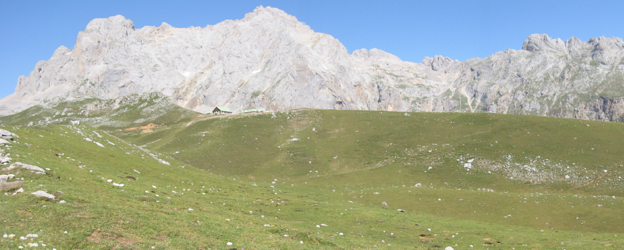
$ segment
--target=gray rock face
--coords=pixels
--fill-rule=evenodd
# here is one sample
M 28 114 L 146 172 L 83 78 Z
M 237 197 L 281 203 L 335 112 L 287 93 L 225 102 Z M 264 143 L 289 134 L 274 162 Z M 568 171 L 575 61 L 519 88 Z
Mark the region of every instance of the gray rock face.
M 79 35 L 73 49 L 59 48 L 49 61 L 39 62 L 28 77 L 20 77 L 15 93 L 0 101 L 0 115 L 11 114 L 37 104 L 45 105 L 59 101 L 91 97 L 110 99 L 133 94 L 160 92 L 182 107 L 206 113 L 216 106 L 224 106 L 236 111 L 253 108 L 275 110 L 298 108 L 449 112 L 487 112 L 524 114 L 620 121 L 624 121 L 624 42 L 619 38 L 593 38 L 586 42 L 573 37 L 565 42 L 540 34 L 531 35 L 524 41 L 522 50 L 509 50 L 498 52 L 486 58 L 475 58 L 462 62 L 439 56 L 424 59 L 421 63 L 406 62 L 379 49 L 360 49 L 350 54 L 338 40 L 326 34 L 316 33 L 306 25 L 279 9 L 259 7 L 240 20 L 228 20 L 213 26 L 182 28 L 174 28 L 164 22 L 159 28 L 149 26 L 136 29 L 131 21 L 121 16 L 92 20 Z

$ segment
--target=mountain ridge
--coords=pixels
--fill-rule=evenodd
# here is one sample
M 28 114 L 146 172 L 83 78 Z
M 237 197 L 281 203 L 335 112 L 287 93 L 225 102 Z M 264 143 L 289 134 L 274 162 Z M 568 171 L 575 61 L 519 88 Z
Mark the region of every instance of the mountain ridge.
M 182 107 L 201 112 L 208 112 L 215 106 L 227 106 L 236 111 L 251 108 L 282 110 L 297 108 L 443 112 L 484 112 L 526 114 L 599 120 L 622 121 L 624 116 L 624 91 L 620 91 L 624 78 L 624 42 L 619 38 L 593 38 L 585 42 L 573 37 L 564 42 L 544 34 L 531 34 L 523 43 L 522 50 L 505 50 L 484 58 L 473 58 L 462 62 L 441 56 L 425 57 L 420 63 L 408 62 L 379 49 L 359 49 L 350 54 L 341 43 L 330 35 L 316 32 L 290 15 L 278 9 L 260 6 L 240 20 L 228 20 L 204 27 L 174 28 L 164 22 L 160 27 L 146 26 L 136 30 L 133 22 L 120 15 L 91 21 L 84 31 L 79 32 L 74 48 L 59 47 L 49 61 L 40 61 L 28 77 L 20 77 L 14 94 L 0 100 L 0 115 L 12 114 L 34 105 L 83 98 L 111 99 L 121 96 L 151 92 L 161 92 Z

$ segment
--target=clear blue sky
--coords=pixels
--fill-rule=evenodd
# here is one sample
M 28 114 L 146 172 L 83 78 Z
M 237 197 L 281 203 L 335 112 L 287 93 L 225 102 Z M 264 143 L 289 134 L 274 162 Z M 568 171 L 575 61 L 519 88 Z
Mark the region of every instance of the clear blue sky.
M 62 45 L 72 49 L 78 32 L 83 30 L 90 20 L 120 14 L 132 20 L 137 28 L 148 26 L 159 26 L 164 21 L 175 27 L 184 27 L 213 25 L 227 19 L 240 19 L 260 5 L 279 8 L 296 17 L 317 32 L 327 33 L 340 40 L 350 52 L 362 48 L 378 48 L 393 54 L 407 61 L 419 62 L 426 56 L 442 55 L 462 61 L 474 57 L 486 57 L 495 52 L 507 49 L 521 49 L 522 43 L 531 33 L 543 33 L 566 40 L 574 35 L 584 41 L 594 37 L 624 37 L 624 1 L 577 1 L 573 0 L 561 1 L 505 0 L 493 1 L 481 0 L 447 1 L 432 0 L 424 1 L 369 1 L 365 0 L 349 1 L 326 0 L 304 1 L 257 1 L 253 0 L 237 1 L 132 1 L 128 0 L 86 1 L 21 1 L 0 0 L 0 98 L 13 93 L 19 75 L 28 75 L 38 61 L 49 59 L 57 48 Z

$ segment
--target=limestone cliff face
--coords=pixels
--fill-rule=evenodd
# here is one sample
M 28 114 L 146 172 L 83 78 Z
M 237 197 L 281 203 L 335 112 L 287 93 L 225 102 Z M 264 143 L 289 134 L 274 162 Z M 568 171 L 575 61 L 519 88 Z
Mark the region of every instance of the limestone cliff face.
M 461 62 L 444 57 L 425 58 L 421 63 L 404 62 L 395 56 L 377 49 L 360 49 L 350 54 L 338 40 L 326 34 L 316 33 L 306 25 L 279 9 L 259 7 L 240 20 L 228 20 L 213 26 L 176 28 L 164 23 L 159 27 L 147 26 L 137 30 L 131 21 L 121 16 L 92 20 L 79 35 L 73 49 L 59 47 L 50 60 L 39 62 L 28 77 L 20 77 L 14 94 L 0 100 L 0 115 L 12 114 L 33 105 L 89 97 L 108 99 L 134 94 L 161 92 L 182 107 L 204 112 L 216 106 L 226 106 L 236 111 L 251 108 L 274 110 L 298 108 L 387 110 L 395 111 L 476 112 L 514 113 L 622 121 L 624 112 L 624 44 L 620 38 L 593 38 L 586 42 L 573 38 L 565 42 L 537 34 L 531 35 L 523 44 L 522 50 L 505 50 L 483 59 L 476 58 Z

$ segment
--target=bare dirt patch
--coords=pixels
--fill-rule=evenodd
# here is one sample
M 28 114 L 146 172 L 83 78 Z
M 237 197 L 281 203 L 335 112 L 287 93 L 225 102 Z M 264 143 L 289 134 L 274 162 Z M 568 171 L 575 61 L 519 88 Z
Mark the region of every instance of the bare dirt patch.
M 128 132 L 129 131 L 141 130 L 142 133 L 146 133 L 153 132 L 153 129 L 157 128 L 159 126 L 153 123 L 150 123 L 144 126 L 134 127 L 125 128 L 124 131 Z

